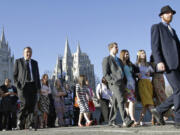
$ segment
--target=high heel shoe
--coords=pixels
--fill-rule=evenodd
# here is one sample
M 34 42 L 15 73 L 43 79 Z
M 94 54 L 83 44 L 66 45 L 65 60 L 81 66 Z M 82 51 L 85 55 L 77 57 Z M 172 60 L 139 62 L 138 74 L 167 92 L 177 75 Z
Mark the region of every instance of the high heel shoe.
M 137 124 L 141 126 L 144 126 L 144 121 L 143 123 L 144 116 L 145 115 L 141 113 L 139 120 Z
M 92 120 L 87 123 L 86 122 L 86 126 L 91 126 L 93 121 Z

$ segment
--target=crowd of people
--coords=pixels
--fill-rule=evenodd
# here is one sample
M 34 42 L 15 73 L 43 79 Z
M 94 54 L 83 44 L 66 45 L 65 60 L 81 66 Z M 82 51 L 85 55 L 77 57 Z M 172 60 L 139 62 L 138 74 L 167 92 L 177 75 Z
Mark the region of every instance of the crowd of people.
M 97 98 L 108 102 L 106 106 L 101 100 L 101 109 L 103 113 L 109 112 L 107 107 L 104 112 L 104 108 L 110 104 L 120 108 L 121 117 L 125 115 L 124 122 L 124 126 L 132 126 L 134 127 L 139 125 L 143 126 L 144 124 L 143 118 L 144 118 L 147 108 L 151 113 L 151 109 L 160 104 L 167 99 L 165 91 L 165 84 L 164 77 L 162 73 L 157 73 L 154 65 L 153 56 L 151 55 L 150 63 L 146 61 L 146 52 L 143 50 L 139 50 L 137 54 L 137 60 L 134 65 L 130 60 L 130 55 L 128 50 L 121 50 L 119 58 L 116 55 L 118 51 L 118 44 L 114 42 L 109 44 L 110 56 L 106 57 L 103 62 L 103 66 L 105 66 L 104 71 L 104 76 L 102 79 L 102 83 L 97 86 Z M 119 64 L 122 70 L 122 72 L 119 71 L 122 77 L 120 80 L 114 80 L 118 82 L 114 82 L 110 79 L 109 73 L 115 76 L 119 75 L 111 73 L 111 69 L 106 69 L 108 62 L 112 67 L 112 62 L 116 63 L 116 59 L 118 59 L 120 63 Z M 139 119 L 135 119 L 135 103 L 140 102 L 143 107 Z M 114 126 L 119 126 L 115 122 L 115 116 L 113 116 L 113 121 L 111 122 L 108 116 L 103 115 L 106 123 L 108 122 Z M 111 93 L 106 96 L 100 96 L 99 91 L 104 91 L 105 88 L 107 94 L 109 88 Z M 164 119 L 167 120 L 171 116 L 174 120 L 174 114 L 171 109 Z M 119 91 L 123 93 L 118 93 L 113 91 L 115 89 L 112 85 L 119 85 Z M 125 124 L 126 119 L 131 119 L 133 122 L 129 125 Z M 152 125 L 159 124 L 155 120 L 152 114 Z M 113 100 L 118 100 L 122 102 L 118 104 L 118 101 L 113 101 L 113 104 L 111 98 L 115 98 Z M 109 79 L 109 83 L 107 83 L 106 79 Z M 115 92 L 116 96 L 120 95 L 121 97 L 115 97 Z M 125 118 L 128 116 L 130 118 Z M 106 85 L 104 89 L 105 83 Z M 111 85 L 110 87 L 107 85 Z
M 102 62 L 103 74 L 101 82 L 97 85 L 95 93 L 93 92 L 85 75 L 80 75 L 77 79 L 75 85 L 71 85 L 67 82 L 65 82 L 58 78 L 50 82 L 48 74 L 43 74 L 41 80 L 39 74 L 38 61 L 31 59 L 32 53 L 31 47 L 24 47 L 24 57 L 17 59 L 15 63 L 14 72 L 14 87 L 12 84 L 10 79 L 5 79 L 4 84 L 0 88 L 0 130 L 33 129 L 55 127 L 56 121 L 58 127 L 78 125 L 79 127 L 90 126 L 97 123 L 93 118 L 93 113 L 96 109 L 94 103 L 93 98 L 96 97 L 100 107 L 101 114 L 99 120 L 100 124 L 116 127 L 121 127 L 117 124 L 116 119 L 118 108 L 122 121 L 122 127 L 131 127 L 144 126 L 144 121 L 143 120 L 147 110 L 151 111 L 152 117 L 152 125 L 164 125 L 166 120 L 170 117 L 175 121 L 175 127 L 180 129 L 180 74 L 179 70 L 180 65 L 179 61 L 180 43 L 174 29 L 170 28 L 169 24 L 172 20 L 172 16 L 176 13 L 170 6 L 166 6 L 161 9 L 159 16 L 163 19 L 161 23 L 153 25 L 151 31 L 151 40 L 152 54 L 150 57 L 150 61 L 148 62 L 145 50 L 139 50 L 137 53 L 137 59 L 135 63 L 132 63 L 130 59 L 130 55 L 128 50 L 121 50 L 118 57 L 118 45 L 115 41 L 108 45 L 109 52 L 109 56 L 105 57 Z M 165 83 L 163 74 L 164 72 L 174 92 L 170 97 L 167 97 L 165 91 Z M 140 115 L 138 119 L 135 116 L 135 105 L 139 101 L 143 107 Z
M 73 126 L 78 125 L 82 127 L 84 122 L 83 115 L 86 121 L 87 121 L 86 126 L 92 125 L 92 115 L 90 112 L 95 112 L 95 107 L 92 98 L 94 93 L 90 87 L 88 86 L 88 82 L 84 76 L 80 78 L 76 87 L 74 86 L 70 87 L 69 83 L 62 83 L 62 79 L 57 79 L 53 81 L 49 81 L 48 74 L 43 74 L 41 81 L 41 88 L 38 97 L 39 99 L 36 105 L 35 109 L 37 114 L 37 119 L 33 121 L 37 123 L 37 128 L 43 128 Z M 17 87 L 13 86 L 10 79 L 6 79 L 3 85 L 0 86 L 0 98 L 1 96 L 0 103 L 0 130 L 6 131 L 7 130 L 16 130 L 18 126 L 19 122 L 18 120 L 18 116 L 20 112 L 20 107 L 22 103 L 18 98 L 18 94 Z M 26 121 L 23 129 L 29 128 L 29 124 L 30 120 L 29 121 L 29 117 Z M 77 85 L 83 83 L 82 87 Z M 77 99 L 76 103 L 75 102 L 75 97 Z M 79 104 L 77 106 L 75 104 Z

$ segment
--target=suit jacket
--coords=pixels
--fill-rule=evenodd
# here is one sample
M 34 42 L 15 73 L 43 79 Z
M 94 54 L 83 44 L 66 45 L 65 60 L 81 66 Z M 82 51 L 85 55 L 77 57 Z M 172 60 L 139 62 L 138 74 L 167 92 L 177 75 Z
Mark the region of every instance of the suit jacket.
M 119 85 L 122 83 L 124 78 L 122 77 L 123 69 L 118 65 L 117 64 L 114 57 L 110 55 L 109 56 L 104 58 L 103 61 L 102 65 L 103 69 L 103 75 L 108 82 L 109 86 L 116 84 Z M 123 65 L 122 61 L 118 58 L 122 66 L 123 66 Z
M 17 88 L 21 90 L 24 88 L 26 79 L 27 72 L 24 58 L 19 58 L 21 59 L 17 59 L 15 62 L 14 73 L 14 82 Z M 37 90 L 40 90 L 41 87 L 40 82 L 39 70 L 37 61 L 36 61 L 32 59 L 31 58 L 31 63 L 32 71 L 33 79 L 36 85 Z
M 158 62 L 162 62 L 164 63 L 166 67 L 166 71 L 171 70 L 175 70 L 179 67 L 180 53 L 180 42 L 178 38 L 174 29 L 173 30 L 174 35 L 171 34 L 167 26 L 165 26 L 162 22 L 158 24 L 154 24 L 151 29 L 151 47 L 153 56 L 156 64 L 160 63 Z

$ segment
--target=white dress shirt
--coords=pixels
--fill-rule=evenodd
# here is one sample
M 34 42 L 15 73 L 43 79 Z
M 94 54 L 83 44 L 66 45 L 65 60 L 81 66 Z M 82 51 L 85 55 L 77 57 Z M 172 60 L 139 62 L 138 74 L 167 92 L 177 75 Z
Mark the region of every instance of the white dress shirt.
M 111 100 L 112 96 L 112 92 L 108 89 L 106 85 L 102 83 L 99 83 L 96 88 L 96 94 L 98 99 L 102 98 L 103 99 Z M 101 97 L 100 98 L 100 96 L 101 96 Z
M 31 81 L 34 81 L 34 79 L 33 79 L 33 74 L 32 74 L 32 65 L 31 65 L 31 59 L 29 60 L 29 69 L 30 69 Z M 28 62 L 25 60 L 25 62 Z M 27 64 L 27 63 L 26 64 Z

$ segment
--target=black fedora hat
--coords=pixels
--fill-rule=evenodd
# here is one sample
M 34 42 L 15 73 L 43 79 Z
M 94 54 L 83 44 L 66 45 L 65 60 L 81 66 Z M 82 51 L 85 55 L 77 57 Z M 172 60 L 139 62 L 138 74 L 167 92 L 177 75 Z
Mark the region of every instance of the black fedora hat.
M 165 13 L 172 12 L 174 15 L 176 12 L 176 11 L 172 9 L 169 5 L 165 6 L 161 8 L 161 13 L 158 15 L 160 16 Z

